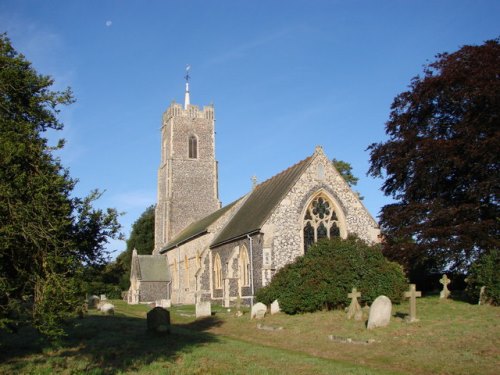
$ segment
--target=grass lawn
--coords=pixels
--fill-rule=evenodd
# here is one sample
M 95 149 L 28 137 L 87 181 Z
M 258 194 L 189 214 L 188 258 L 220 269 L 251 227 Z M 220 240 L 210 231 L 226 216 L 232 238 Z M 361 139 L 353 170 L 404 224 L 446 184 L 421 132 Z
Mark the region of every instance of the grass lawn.
M 194 306 L 180 306 L 171 308 L 172 330 L 170 335 L 158 336 L 146 332 L 145 318 L 149 306 L 129 306 L 121 301 L 113 301 L 117 308 L 115 316 L 103 316 L 93 310 L 85 319 L 76 319 L 68 324 L 69 336 L 56 344 L 48 344 L 34 332 L 26 328 L 14 335 L 0 334 L 0 374 L 39 374 L 65 373 L 70 374 L 112 374 L 127 373 L 150 374 L 497 374 L 500 363 L 500 309 L 488 306 L 478 306 L 456 301 L 440 301 L 436 296 L 418 299 L 417 312 L 420 322 L 409 324 L 403 320 L 409 308 L 407 303 L 393 306 L 393 317 L 389 327 L 367 331 L 363 322 L 347 321 L 343 312 L 337 311 L 290 316 L 282 314 L 267 317 L 261 321 L 249 321 L 249 314 L 237 318 L 233 311 L 214 306 L 215 314 L 211 318 L 194 320 Z M 329 341 L 328 335 L 352 339 L 355 343 Z M 258 323 L 271 327 L 284 327 L 273 331 L 256 329 Z M 362 344 L 367 340 L 376 340 L 369 344 Z

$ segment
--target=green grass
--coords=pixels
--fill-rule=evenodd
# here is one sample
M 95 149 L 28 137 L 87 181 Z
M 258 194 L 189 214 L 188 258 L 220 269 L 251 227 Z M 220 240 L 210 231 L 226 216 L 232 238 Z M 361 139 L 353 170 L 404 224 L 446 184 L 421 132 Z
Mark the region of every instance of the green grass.
M 386 328 L 367 331 L 363 322 L 347 321 L 343 312 L 337 311 L 290 316 L 279 314 L 264 319 L 261 324 L 284 327 L 278 331 L 263 331 L 256 328 L 257 322 L 249 320 L 248 313 L 239 318 L 221 307 L 213 306 L 215 313 L 210 319 L 194 320 L 194 306 L 180 306 L 171 308 L 172 330 L 170 335 L 158 336 L 147 332 L 145 319 L 149 306 L 129 306 L 121 301 L 113 301 L 117 308 L 115 316 L 103 316 L 93 310 L 85 319 L 76 319 L 68 324 L 69 335 L 58 343 L 48 343 L 27 327 L 16 334 L 0 334 L 0 374 L 81 374 L 117 374 L 126 373 L 149 374 L 427 374 L 495 374 L 499 364 L 499 309 L 488 306 L 476 306 L 454 301 L 441 302 L 438 298 L 430 297 L 418 299 L 417 314 L 421 322 L 409 324 L 402 319 L 409 308 L 407 304 L 396 306 L 391 324 Z M 327 335 L 332 335 L 360 340 L 374 339 L 375 343 L 367 345 L 331 342 Z

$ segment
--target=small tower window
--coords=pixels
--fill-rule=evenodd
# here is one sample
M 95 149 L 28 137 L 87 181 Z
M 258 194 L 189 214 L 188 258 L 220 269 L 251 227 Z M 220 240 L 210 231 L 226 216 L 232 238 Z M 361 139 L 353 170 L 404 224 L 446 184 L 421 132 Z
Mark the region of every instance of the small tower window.
M 197 159 L 198 157 L 198 149 L 197 140 L 196 136 L 192 135 L 189 138 L 188 142 L 189 154 L 189 158 L 192 159 Z

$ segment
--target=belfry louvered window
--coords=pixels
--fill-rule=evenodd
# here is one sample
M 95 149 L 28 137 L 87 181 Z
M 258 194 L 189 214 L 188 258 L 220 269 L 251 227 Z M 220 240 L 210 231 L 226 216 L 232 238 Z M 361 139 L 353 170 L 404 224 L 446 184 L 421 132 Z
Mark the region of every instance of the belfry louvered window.
M 192 134 L 189 138 L 188 143 L 188 150 L 189 148 L 188 154 L 190 155 L 188 155 L 190 159 L 197 159 L 198 157 L 198 150 L 197 137 L 193 135 Z

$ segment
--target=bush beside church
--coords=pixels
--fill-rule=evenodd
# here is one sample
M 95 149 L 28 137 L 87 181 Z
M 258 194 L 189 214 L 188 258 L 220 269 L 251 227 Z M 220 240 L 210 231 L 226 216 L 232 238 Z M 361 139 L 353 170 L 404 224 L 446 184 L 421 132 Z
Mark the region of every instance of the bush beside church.
M 277 298 L 280 302 L 280 308 L 285 312 L 291 314 L 345 307 L 348 303 L 347 295 L 354 287 L 361 291 L 360 303 L 364 304 L 371 303 L 378 295 L 385 295 L 395 303 L 399 303 L 403 297 L 403 293 L 407 287 L 407 281 L 402 269 L 398 264 L 391 262 L 384 258 L 378 245 L 371 246 L 356 237 L 350 237 L 345 240 L 338 238 L 321 241 L 310 247 L 304 256 L 300 257 L 277 272 L 270 284 L 256 292 L 256 297 L 258 301 L 269 304 Z

